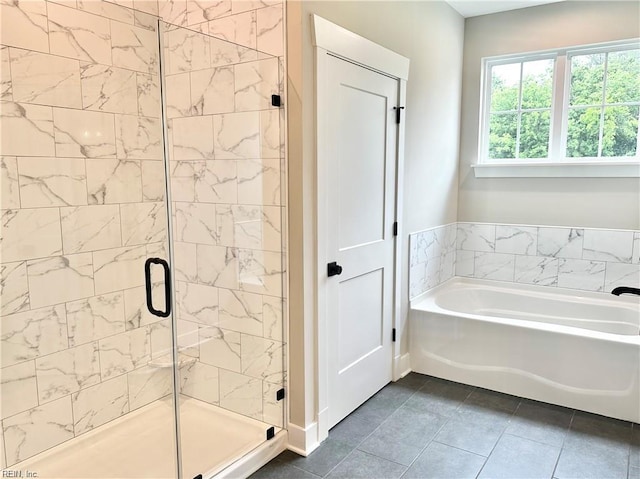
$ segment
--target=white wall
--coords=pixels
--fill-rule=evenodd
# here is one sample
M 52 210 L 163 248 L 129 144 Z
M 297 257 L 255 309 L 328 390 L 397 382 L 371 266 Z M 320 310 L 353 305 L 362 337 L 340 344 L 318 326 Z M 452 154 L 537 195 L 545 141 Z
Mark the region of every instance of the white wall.
M 313 13 L 410 58 L 411 62 L 407 91 L 404 193 L 403 232 L 402 285 L 403 313 L 399 327 L 403 351 L 407 351 L 407 335 L 403 328 L 408 306 L 408 233 L 455 221 L 457 212 L 458 148 L 463 36 L 464 21 L 462 17 L 444 2 L 351 2 L 306 1 L 287 3 L 289 141 L 290 267 L 290 394 L 291 422 L 303 428 L 316 420 L 313 406 L 315 374 L 314 356 L 315 332 L 313 313 L 315 296 L 314 271 L 316 238 L 314 228 L 315 142 L 314 78 L 310 18 Z
M 640 228 L 640 181 L 636 178 L 539 178 L 535 179 L 507 178 L 475 178 L 470 166 L 477 158 L 481 57 L 632 38 L 640 36 L 640 4 L 636 2 L 589 1 L 585 2 L 570 1 L 466 19 L 465 27 L 462 114 L 460 148 L 460 175 L 458 221 L 575 226 L 608 228 L 635 229 Z

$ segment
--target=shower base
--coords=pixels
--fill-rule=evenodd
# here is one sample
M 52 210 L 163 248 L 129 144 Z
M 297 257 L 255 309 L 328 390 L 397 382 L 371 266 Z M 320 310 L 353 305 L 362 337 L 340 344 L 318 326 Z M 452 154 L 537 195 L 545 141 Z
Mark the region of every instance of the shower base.
M 28 471 L 37 474 L 38 479 L 144 478 L 163 479 L 176 478 L 173 411 L 171 398 L 166 398 L 152 403 L 96 429 L 10 467 L 11 470 Z M 190 479 L 202 473 L 204 478 L 211 477 L 265 442 L 268 424 L 231 412 L 192 398 L 180 397 L 181 453 L 182 457 L 183 477 Z

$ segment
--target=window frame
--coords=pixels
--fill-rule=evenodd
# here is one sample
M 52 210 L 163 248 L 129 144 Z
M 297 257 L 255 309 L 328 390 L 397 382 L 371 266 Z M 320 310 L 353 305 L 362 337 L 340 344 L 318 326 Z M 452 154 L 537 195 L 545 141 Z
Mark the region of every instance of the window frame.
M 638 130 L 636 156 L 614 157 L 566 157 L 568 134 L 569 105 L 571 86 L 571 56 L 616 52 L 640 48 L 640 39 L 635 38 L 626 40 L 548 50 L 496 56 L 482 58 L 478 153 L 477 162 L 474 167 L 484 168 L 486 173 L 479 175 L 476 169 L 476 176 L 504 176 L 500 175 L 486 174 L 490 167 L 508 166 L 513 167 L 523 165 L 530 172 L 532 167 L 539 165 L 545 166 L 578 165 L 594 165 L 600 167 L 608 165 L 640 165 L 640 126 Z M 493 159 L 489 158 L 489 132 L 491 109 L 492 68 L 496 66 L 545 59 L 554 59 L 548 152 L 547 158 L 505 158 Z M 603 100 L 599 106 L 603 112 L 606 105 L 606 68 L 602 94 Z M 521 73 L 519 89 L 518 119 L 521 114 L 521 103 L 522 75 Z M 601 118 L 598 150 L 601 154 L 602 130 L 603 124 Z M 561 171 L 557 168 L 545 168 L 550 171 Z M 551 174 L 546 176 L 564 176 L 564 175 Z M 574 173 L 566 176 L 582 176 Z M 532 176 L 528 174 L 508 176 Z M 608 176 L 602 174 L 596 176 Z

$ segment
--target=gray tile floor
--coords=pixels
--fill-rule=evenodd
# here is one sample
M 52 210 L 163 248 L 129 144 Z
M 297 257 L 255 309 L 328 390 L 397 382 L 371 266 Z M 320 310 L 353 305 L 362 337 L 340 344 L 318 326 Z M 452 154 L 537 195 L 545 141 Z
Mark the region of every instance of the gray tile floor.
M 287 450 L 254 474 L 252 478 L 302 479 L 333 478 L 473 478 L 640 479 L 640 425 L 528 400 L 418 374 L 412 373 L 399 381 L 388 385 L 330 431 L 329 438 L 306 459 Z

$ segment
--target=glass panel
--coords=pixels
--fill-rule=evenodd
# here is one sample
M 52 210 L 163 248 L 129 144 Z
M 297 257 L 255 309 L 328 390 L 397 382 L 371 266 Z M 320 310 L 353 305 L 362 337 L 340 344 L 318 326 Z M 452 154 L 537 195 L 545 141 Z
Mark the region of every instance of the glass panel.
M 493 66 L 491 70 L 492 85 L 491 86 L 491 111 L 499 111 L 516 110 L 518 107 L 520 83 L 520 75 L 521 63 L 510 64 Z
M 568 126 L 567 149 L 566 157 L 598 157 L 598 151 L 600 124 L 601 108 L 577 108 L 569 110 Z
M 489 158 L 493 159 L 516 158 L 517 113 L 509 113 L 507 114 L 491 114 L 490 119 L 489 146 Z
M 283 387 L 282 299 L 282 205 L 280 195 L 281 154 L 280 109 L 271 105 L 271 94 L 280 94 L 280 67 L 278 58 L 183 28 L 168 25 L 163 36 L 167 111 L 172 142 L 169 149 L 175 264 L 180 387 L 179 417 L 183 476 L 190 477 L 214 474 L 265 441 L 268 428 L 283 428 L 283 401 L 277 401 L 276 392 Z
M 640 50 L 634 50 L 615 52 L 609 53 L 608 60 L 607 74 L 606 103 L 636 102 L 640 101 Z
M 602 143 L 602 156 L 635 156 L 637 150 L 639 107 L 636 106 L 605 107 L 604 118 L 604 127 Z
M 44 15 L 79 41 L 77 53 L 88 48 L 95 62 L 84 54 L 81 62 L 57 55 L 12 48 L 13 99 L 20 102 L 3 104 L 16 118 L 2 117 L 2 196 L 3 229 L 1 245 L 2 304 L 1 357 L 2 455 L 9 470 L 37 473 L 39 478 L 127 478 L 142 474 L 156 478 L 175 478 L 177 458 L 173 401 L 171 319 L 151 315 L 146 304 L 144 264 L 148 256 L 167 260 L 168 230 L 160 112 L 158 40 L 155 30 L 111 21 L 70 8 L 42 2 Z M 154 308 L 165 311 L 164 274 L 160 264 L 152 268 Z M 83 31 L 98 30 L 87 47 Z M 29 32 L 24 30 L 24 44 L 33 45 Z M 14 11 L 18 19 L 19 5 L 2 5 Z
M 578 55 L 571 57 L 571 82 L 570 105 L 593 105 L 602 103 L 604 72 L 605 54 L 590 54 L 588 55 Z
M 551 59 L 526 62 L 523 65 L 522 96 L 522 109 L 537 108 L 551 108 L 553 85 L 553 75 L 554 61 Z
M 534 112 L 523 112 L 521 116 L 520 136 L 519 145 L 519 158 L 544 158 L 548 157 L 548 152 L 550 128 L 550 111 L 536 111 Z

